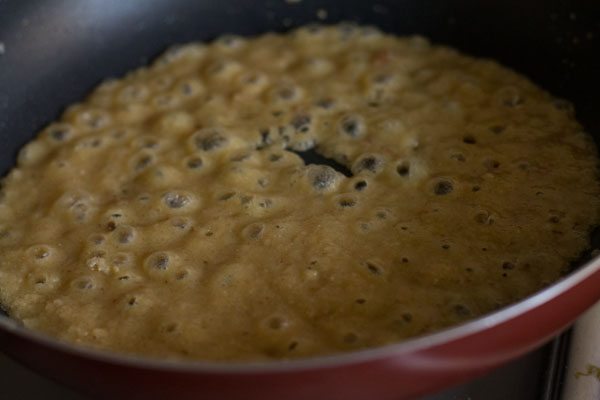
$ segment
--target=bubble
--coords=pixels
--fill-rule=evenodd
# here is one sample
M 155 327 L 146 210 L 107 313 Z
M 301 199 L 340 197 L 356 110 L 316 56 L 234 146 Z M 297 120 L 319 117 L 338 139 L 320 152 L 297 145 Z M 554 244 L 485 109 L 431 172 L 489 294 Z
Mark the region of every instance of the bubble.
M 166 271 L 169 267 L 170 263 L 170 259 L 169 255 L 163 252 L 158 252 L 149 256 L 146 260 L 146 265 L 149 269 L 153 270 Z
M 179 85 L 179 91 L 183 96 L 188 97 L 192 97 L 196 96 L 204 91 L 204 86 L 199 80 L 195 79 L 190 79 L 183 82 Z
M 356 182 L 354 186 L 355 190 L 358 191 L 363 191 L 368 185 L 366 181 L 362 180 L 361 180 L 357 182 Z
M 512 270 L 516 267 L 515 266 L 513 263 L 509 262 L 504 262 L 502 265 L 502 269 L 507 270 Z
M 260 223 L 254 223 L 247 226 L 243 229 L 243 236 L 250 240 L 257 240 L 261 238 L 264 232 L 265 226 L 264 224 Z
M 434 189 L 434 193 L 437 195 L 446 195 L 452 192 L 454 188 L 453 187 L 453 183 L 447 180 L 441 180 L 435 184 Z
M 362 305 L 366 303 L 366 299 L 362 298 L 358 298 L 360 299 L 356 299 L 355 302 L 358 304 Z
M 107 214 L 109 218 L 112 219 L 118 220 L 123 218 L 124 217 L 124 213 L 122 210 L 118 209 L 112 209 L 105 213 L 106 216 Z
M 292 119 L 291 124 L 296 131 L 297 132 L 301 133 L 305 133 L 309 131 L 310 129 L 311 120 L 312 120 L 310 115 L 306 114 L 298 114 Z
M 261 150 L 259 149 L 263 149 L 267 147 L 273 143 L 273 139 L 271 137 L 271 132 L 270 128 L 262 128 L 258 130 L 260 135 L 259 143 L 257 144 L 256 145 L 256 149 Z
M 181 281 L 187 278 L 189 274 L 187 271 L 180 271 L 175 274 L 175 276 L 176 280 Z
M 31 141 L 23 147 L 20 151 L 18 155 L 18 161 L 20 165 L 25 166 L 31 166 L 37 164 L 46 158 L 50 150 L 48 145 L 43 143 L 40 141 Z
M 381 275 L 383 271 L 383 268 L 376 263 L 372 261 L 367 261 L 363 263 L 363 264 L 371 274 L 376 275 Z
M 335 107 L 335 101 L 329 98 L 323 98 L 325 99 L 321 99 L 316 102 L 315 103 L 316 106 L 324 110 L 329 110 Z
M 233 192 L 228 192 L 218 197 L 218 200 L 223 201 L 225 201 L 231 199 L 237 193 Z
M 133 258 L 132 254 L 128 253 L 120 252 L 115 255 L 112 259 L 112 264 L 118 268 L 123 267 L 131 266 L 133 263 Z
M 338 180 L 338 175 L 334 169 L 328 166 L 322 165 L 317 166 L 315 165 L 309 165 L 308 170 L 308 178 L 313 188 L 319 191 L 324 191 L 330 189 L 334 187 Z
M 268 80 L 267 76 L 265 74 L 254 72 L 248 72 L 241 76 L 240 79 L 241 84 L 249 87 L 253 89 L 260 89 L 263 85 L 267 84 Z
M 100 138 L 95 137 L 91 137 L 82 141 L 78 144 L 78 148 L 98 149 L 102 147 L 104 147 L 103 146 L 105 142 Z
M 61 284 L 61 280 L 59 276 L 49 272 L 29 275 L 27 279 L 30 284 L 34 286 L 34 290 L 47 293 L 54 290 Z
M 405 177 L 409 175 L 410 169 L 410 164 L 407 162 L 403 162 L 396 166 L 396 171 L 400 176 Z
M 465 135 L 463 138 L 463 142 L 466 144 L 475 144 L 477 143 L 475 138 L 471 135 Z
M 277 312 L 269 316 L 268 316 L 260 321 L 260 327 L 262 332 L 270 335 L 285 332 L 293 325 L 293 321 L 286 315 L 279 312 Z
M 266 209 L 271 208 L 273 205 L 273 201 L 270 199 L 266 198 L 265 199 L 261 199 L 258 203 L 259 207 Z
M 140 171 L 145 169 L 149 166 L 154 162 L 154 156 L 150 154 L 142 154 L 137 157 L 134 160 L 133 164 L 136 171 Z
M 188 159 L 186 163 L 186 164 L 189 169 L 193 169 L 195 170 L 200 169 L 203 165 L 204 164 L 202 158 L 198 157 L 193 157 L 189 159 Z
M 90 270 L 105 273 L 109 272 L 109 267 L 104 257 L 103 253 L 92 253 L 92 256 L 86 260 L 86 265 Z
M 355 198 L 349 197 L 344 197 L 338 200 L 338 202 L 339 206 L 343 208 L 349 208 L 353 207 L 357 204 L 357 200 Z
M 36 246 L 30 249 L 30 253 L 34 259 L 34 260 L 38 261 L 42 261 L 49 258 L 51 255 L 52 249 L 46 246 Z
M 282 159 L 283 156 L 280 154 L 271 154 L 269 157 L 269 161 L 274 162 L 276 162 Z
M 88 110 L 79 113 L 77 117 L 79 123 L 85 125 L 90 129 L 95 130 L 103 128 L 109 125 L 111 121 L 111 118 L 109 114 L 101 110 Z
M 60 142 L 64 142 L 70 139 L 73 135 L 73 130 L 71 126 L 66 124 L 55 124 L 48 128 L 48 135 L 53 141 Z
M 95 284 L 93 278 L 89 277 L 81 277 L 83 278 L 76 279 L 73 283 L 73 287 L 79 290 L 90 290 L 95 288 Z
M 388 218 L 389 214 L 390 213 L 386 210 L 381 210 L 377 211 L 376 214 L 375 214 L 377 218 L 383 220 Z
M 357 174 L 363 171 L 367 171 L 374 174 L 381 172 L 384 166 L 384 160 L 380 156 L 374 155 L 366 155 L 359 158 L 354 164 L 352 168 L 352 173 Z
M 270 183 L 268 178 L 263 178 L 265 177 L 261 178 L 260 177 L 257 181 L 257 184 L 262 188 L 266 188 Z
M 171 225 L 176 228 L 183 230 L 187 229 L 191 226 L 191 222 L 189 219 L 185 218 L 174 218 L 170 220 Z
M 297 100 L 300 96 L 300 91 L 298 88 L 291 86 L 285 86 L 276 90 L 276 95 L 279 99 L 287 102 Z
M 122 225 L 117 228 L 113 233 L 120 244 L 128 244 L 135 240 L 135 229 L 130 226 Z
M 193 139 L 195 145 L 199 150 L 208 151 L 212 151 L 226 146 L 228 142 L 227 138 L 223 134 L 221 130 L 217 128 L 205 128 L 200 130 L 194 134 Z
M 190 201 L 189 197 L 183 194 L 172 192 L 164 194 L 163 199 L 164 203 L 170 208 L 175 209 L 179 209 L 186 206 Z
M 371 224 L 370 224 L 366 222 L 360 222 L 359 221 L 358 226 L 362 232 L 368 232 L 371 228 Z
M 494 223 L 494 220 L 492 216 L 489 212 L 485 211 L 481 211 L 475 215 L 475 221 L 479 223 L 480 224 L 486 225 L 490 225 Z
M 109 232 L 111 232 L 115 230 L 116 228 L 117 227 L 115 222 L 113 221 L 109 221 L 106 225 L 106 230 Z
M 42 276 L 38 276 L 33 279 L 35 284 L 38 285 L 42 285 L 46 283 L 46 277 Z
M 91 213 L 93 209 L 91 204 L 93 198 L 88 194 L 84 192 L 66 192 L 59 200 L 60 205 L 65 208 L 66 211 L 78 222 L 84 222 Z
M 361 116 L 345 116 L 340 120 L 338 128 L 340 133 L 348 136 L 353 138 L 357 138 L 364 135 L 366 132 L 366 126 L 364 120 Z
M 145 138 L 140 138 L 135 140 L 135 146 L 141 149 L 146 149 L 155 150 L 159 148 L 160 146 L 159 140 L 155 138 L 149 137 L 143 137 Z
M 249 204 L 252 201 L 253 197 L 254 196 L 242 195 L 240 197 L 240 203 L 243 205 Z

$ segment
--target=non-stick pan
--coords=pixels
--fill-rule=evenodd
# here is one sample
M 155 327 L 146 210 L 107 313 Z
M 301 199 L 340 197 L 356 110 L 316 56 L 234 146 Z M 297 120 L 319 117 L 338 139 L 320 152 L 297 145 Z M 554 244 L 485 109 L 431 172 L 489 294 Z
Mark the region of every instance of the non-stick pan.
M 579 119 L 596 139 L 600 138 L 599 79 L 600 1 L 491 0 L 303 1 L 265 0 L 60 0 L 46 1 L 0 0 L 0 175 L 9 171 L 18 149 L 44 125 L 56 118 L 65 106 L 81 98 L 105 77 L 117 76 L 152 59 L 170 44 L 210 39 L 222 33 L 255 34 L 271 30 L 280 31 L 321 19 L 328 23 L 349 20 L 376 25 L 385 30 L 401 34 L 421 33 L 437 42 L 449 44 L 476 56 L 492 57 L 521 72 L 555 95 L 574 101 Z M 23 329 L 7 316 L 0 316 L 0 349 L 35 370 L 96 397 L 238 399 L 396 399 L 409 398 L 467 380 L 544 343 L 566 327 L 591 304 L 600 299 L 600 260 L 594 260 L 579 265 L 567 277 L 542 291 L 514 305 L 461 326 L 401 343 L 376 349 L 299 361 L 249 365 L 225 365 L 140 359 L 76 347 Z

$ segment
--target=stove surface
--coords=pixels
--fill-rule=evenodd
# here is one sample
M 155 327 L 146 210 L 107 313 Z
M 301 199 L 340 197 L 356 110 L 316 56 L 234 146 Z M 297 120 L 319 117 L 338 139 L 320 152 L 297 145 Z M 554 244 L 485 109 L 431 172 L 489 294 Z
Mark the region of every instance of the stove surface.
M 472 381 L 467 384 L 450 389 L 436 395 L 426 397 L 420 400 L 554 400 L 559 398 L 548 391 L 552 378 L 552 370 L 556 367 L 558 358 L 556 354 L 557 341 L 544 347 L 504 366 L 481 378 Z M 0 399 L 11 399 L 82 400 L 88 398 L 29 370 L 0 353 Z

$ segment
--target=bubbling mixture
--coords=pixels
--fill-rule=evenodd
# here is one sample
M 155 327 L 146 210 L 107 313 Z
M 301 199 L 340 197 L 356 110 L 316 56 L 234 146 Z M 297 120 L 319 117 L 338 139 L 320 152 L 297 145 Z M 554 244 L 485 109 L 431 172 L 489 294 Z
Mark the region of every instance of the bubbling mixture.
M 69 107 L 62 117 L 21 150 L 16 167 L 4 178 L 0 199 L 0 302 L 10 315 L 28 327 L 73 343 L 155 357 L 245 361 L 306 357 L 384 345 L 454 325 L 510 304 L 555 281 L 588 245 L 589 230 L 600 221 L 596 147 L 575 120 L 572 106 L 547 94 L 521 76 L 489 60 L 474 59 L 447 47 L 433 46 L 421 37 L 399 38 L 368 27 L 341 25 L 328 27 L 305 27 L 286 34 L 266 34 L 252 39 L 226 35 L 209 44 L 196 43 L 171 49 L 153 64 L 102 84 L 83 102 Z M 346 175 L 327 165 L 305 164 L 297 153 L 310 149 L 348 168 Z

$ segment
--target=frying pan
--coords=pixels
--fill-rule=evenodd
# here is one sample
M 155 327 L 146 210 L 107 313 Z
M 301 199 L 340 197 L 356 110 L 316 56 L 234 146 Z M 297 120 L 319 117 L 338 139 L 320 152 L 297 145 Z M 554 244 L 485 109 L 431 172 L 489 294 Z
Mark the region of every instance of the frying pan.
M 596 139 L 600 138 L 600 114 L 597 110 L 599 81 L 600 2 L 588 1 L 466 0 L 330 1 L 160 0 L 70 0 L 38 1 L 0 0 L 0 173 L 5 174 L 14 162 L 16 151 L 44 125 L 56 118 L 65 106 L 81 98 L 103 78 L 120 75 L 149 61 L 171 44 L 197 40 L 207 40 L 226 32 L 248 35 L 273 30 L 280 31 L 318 20 L 317 13 L 328 23 L 351 20 L 376 25 L 384 30 L 401 34 L 421 33 L 440 43 L 449 44 L 475 56 L 492 57 L 526 75 L 553 94 L 574 101 L 579 119 Z M 24 329 L 8 317 L 0 316 L 0 350 L 43 374 L 96 397 L 262 399 L 397 399 L 410 398 L 467 380 L 543 344 L 566 327 L 600 297 L 600 260 L 581 262 L 567 277 L 521 302 L 458 327 L 386 347 L 314 359 L 264 364 L 221 364 L 151 360 L 76 347 Z

